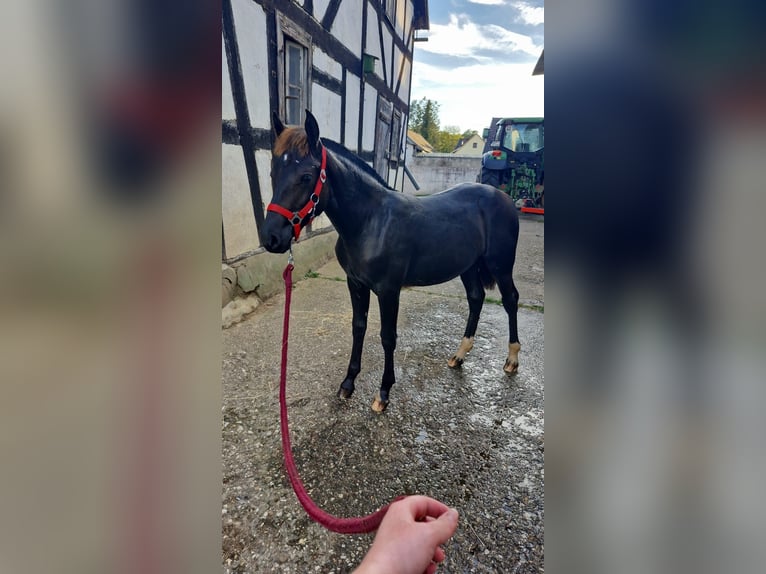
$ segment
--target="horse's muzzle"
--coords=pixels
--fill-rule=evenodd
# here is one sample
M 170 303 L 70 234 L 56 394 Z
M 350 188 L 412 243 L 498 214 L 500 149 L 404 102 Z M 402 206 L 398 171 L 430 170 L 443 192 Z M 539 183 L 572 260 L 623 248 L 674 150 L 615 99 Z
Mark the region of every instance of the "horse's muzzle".
M 268 251 L 274 253 L 285 253 L 290 247 L 293 236 L 293 229 L 289 222 L 282 217 L 272 216 L 272 214 L 267 214 L 260 236 L 262 246 Z

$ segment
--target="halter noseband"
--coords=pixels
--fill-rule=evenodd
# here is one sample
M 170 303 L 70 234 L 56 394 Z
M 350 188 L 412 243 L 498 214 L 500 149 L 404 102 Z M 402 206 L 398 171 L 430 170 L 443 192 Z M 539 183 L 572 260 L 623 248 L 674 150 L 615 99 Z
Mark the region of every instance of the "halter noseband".
M 290 221 L 293 227 L 293 234 L 296 241 L 298 240 L 302 228 L 301 223 L 305 217 L 310 216 L 307 226 L 313 221 L 323 185 L 326 180 L 326 148 L 322 146 L 322 154 L 320 172 L 314 190 L 306 204 L 301 210 L 292 212 L 285 208 L 272 202 L 268 205 L 267 210 L 280 214 Z

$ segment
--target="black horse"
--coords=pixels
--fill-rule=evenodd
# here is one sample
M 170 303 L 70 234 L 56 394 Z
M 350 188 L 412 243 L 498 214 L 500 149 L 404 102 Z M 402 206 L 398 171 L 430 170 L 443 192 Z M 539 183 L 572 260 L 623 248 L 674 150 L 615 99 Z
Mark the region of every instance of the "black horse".
M 339 235 L 336 247 L 337 258 L 346 273 L 353 310 L 353 344 L 347 374 L 338 391 L 340 397 L 349 398 L 354 390 L 354 382 L 361 369 L 361 358 L 371 291 L 378 296 L 381 321 L 381 338 L 385 359 L 381 387 L 372 404 L 373 411 L 382 412 L 389 403 L 389 392 L 395 381 L 393 356 L 397 337 L 396 329 L 401 287 L 439 284 L 460 275 L 467 293 L 469 314 L 464 336 L 457 351 L 448 361 L 449 367 L 458 368 L 472 347 L 486 288 L 499 287 L 509 320 L 509 353 L 503 369 L 509 376 L 517 371 L 520 346 L 517 333 L 518 292 L 512 278 L 519 227 L 517 212 L 510 197 L 491 187 L 480 184 L 462 184 L 432 196 L 415 198 L 393 191 L 366 163 L 339 144 L 319 137 L 318 123 L 308 110 L 304 128 L 284 126 L 275 113 L 273 119 L 276 138 L 272 162 L 273 201 L 269 206 L 261 234 L 262 245 L 270 252 L 285 253 L 305 226 L 318 214 L 326 212 Z

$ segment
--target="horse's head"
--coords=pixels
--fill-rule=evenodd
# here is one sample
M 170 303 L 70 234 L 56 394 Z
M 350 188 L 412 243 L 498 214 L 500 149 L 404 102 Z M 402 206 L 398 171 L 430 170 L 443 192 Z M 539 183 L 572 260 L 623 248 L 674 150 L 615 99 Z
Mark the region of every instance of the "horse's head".
M 322 193 L 326 178 L 326 152 L 319 139 L 319 127 L 313 115 L 307 109 L 304 128 L 294 127 L 285 127 L 277 115 L 273 114 L 274 131 L 276 139 L 273 151 L 271 176 L 272 180 L 273 198 L 267 209 L 267 213 L 261 234 L 262 245 L 270 252 L 283 253 L 289 249 L 293 238 L 297 239 L 301 231 L 314 217 L 322 212 L 327 199 L 327 193 Z

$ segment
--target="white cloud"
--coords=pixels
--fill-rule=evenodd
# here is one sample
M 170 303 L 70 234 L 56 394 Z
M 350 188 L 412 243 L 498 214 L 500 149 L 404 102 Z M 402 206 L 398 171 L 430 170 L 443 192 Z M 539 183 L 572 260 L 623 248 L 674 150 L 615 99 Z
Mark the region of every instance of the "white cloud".
M 480 132 L 483 128 L 488 127 L 492 117 L 532 116 L 544 116 L 544 76 L 531 76 L 534 64 L 480 64 L 450 69 L 436 67 L 415 61 L 413 72 L 412 101 L 425 97 L 440 104 L 439 116 L 441 126 L 456 125 L 462 130 L 475 129 Z
M 522 52 L 535 56 L 539 55 L 541 47 L 535 45 L 531 37 L 513 32 L 498 25 L 478 25 L 471 21 L 468 16 L 451 14 L 449 23 L 445 25 L 431 23 L 428 41 L 418 45 L 419 50 L 446 55 L 472 57 L 485 61 L 493 60 L 485 56 L 480 56 L 477 52 L 484 51 L 506 52 L 513 51 Z
M 544 8 L 532 6 L 525 2 L 521 1 L 522 2 L 515 2 L 514 7 L 518 9 L 520 13 L 518 19 L 520 21 L 526 24 L 533 25 L 539 25 L 544 23 Z
M 484 5 L 502 5 L 506 4 L 506 0 L 468 0 L 469 3 Z

